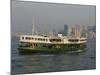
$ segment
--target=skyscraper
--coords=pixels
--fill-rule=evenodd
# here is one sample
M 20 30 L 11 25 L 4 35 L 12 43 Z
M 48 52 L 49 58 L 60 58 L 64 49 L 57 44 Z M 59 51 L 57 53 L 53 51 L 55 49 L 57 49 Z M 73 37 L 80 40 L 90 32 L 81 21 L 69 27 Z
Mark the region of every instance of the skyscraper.
M 64 34 L 65 36 L 68 35 L 68 25 L 66 23 L 64 26 Z

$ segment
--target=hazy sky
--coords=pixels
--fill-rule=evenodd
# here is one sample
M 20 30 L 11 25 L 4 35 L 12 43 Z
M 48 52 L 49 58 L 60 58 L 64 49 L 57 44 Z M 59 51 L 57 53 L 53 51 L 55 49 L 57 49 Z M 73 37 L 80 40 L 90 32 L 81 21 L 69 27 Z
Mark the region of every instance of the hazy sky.
M 91 25 L 91 26 L 95 25 L 95 6 L 91 6 L 75 5 L 61 4 L 45 3 L 30 2 L 20 1 L 12 1 L 11 10 L 11 31 L 14 32 L 31 32 L 32 28 L 32 23 L 34 23 L 35 27 L 36 30 L 41 31 L 49 31 L 53 29 L 63 29 L 64 25 L 64 24 L 73 25 Z

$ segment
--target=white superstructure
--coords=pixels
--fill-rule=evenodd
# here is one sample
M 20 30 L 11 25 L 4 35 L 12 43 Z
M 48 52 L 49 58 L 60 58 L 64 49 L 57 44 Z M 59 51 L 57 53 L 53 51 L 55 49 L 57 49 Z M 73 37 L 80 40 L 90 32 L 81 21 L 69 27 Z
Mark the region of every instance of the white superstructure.
M 74 44 L 85 43 L 86 42 L 86 38 L 82 37 L 74 37 L 68 36 L 70 37 L 66 36 L 59 35 L 56 37 L 51 36 L 53 37 L 50 36 L 46 36 L 34 35 L 21 35 L 20 38 L 20 42 L 24 42 L 37 43 L 42 43 L 55 44 Z

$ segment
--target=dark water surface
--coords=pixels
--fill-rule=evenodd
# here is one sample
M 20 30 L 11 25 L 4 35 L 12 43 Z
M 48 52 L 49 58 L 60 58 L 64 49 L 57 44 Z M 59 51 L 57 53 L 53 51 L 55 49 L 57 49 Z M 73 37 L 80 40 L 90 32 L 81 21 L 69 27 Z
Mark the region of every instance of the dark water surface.
M 85 52 L 77 53 L 73 53 L 57 54 L 37 54 L 25 55 L 21 55 L 19 54 L 17 49 L 18 47 L 18 38 L 12 38 L 11 51 L 11 71 L 12 75 L 21 74 L 36 73 L 43 72 L 47 72 L 62 71 L 80 70 L 82 70 L 95 69 L 96 67 L 96 46 L 95 39 L 89 40 L 88 40 L 87 44 L 87 48 Z

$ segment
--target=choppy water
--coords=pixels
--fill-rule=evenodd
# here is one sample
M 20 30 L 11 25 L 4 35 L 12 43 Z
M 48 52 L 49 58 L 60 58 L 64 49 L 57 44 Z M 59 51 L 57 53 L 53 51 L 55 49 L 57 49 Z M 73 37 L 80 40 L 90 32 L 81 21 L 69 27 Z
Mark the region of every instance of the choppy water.
M 17 49 L 18 45 L 18 38 L 12 38 L 11 51 L 11 71 L 12 75 L 19 74 L 35 73 L 43 72 L 47 72 L 62 71 L 80 70 L 82 70 L 95 69 L 96 67 L 96 46 L 95 39 L 89 40 L 87 43 L 87 48 L 85 52 L 78 53 L 74 53 L 58 54 L 39 54 L 25 55 L 21 55 L 19 54 Z

